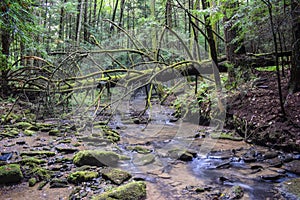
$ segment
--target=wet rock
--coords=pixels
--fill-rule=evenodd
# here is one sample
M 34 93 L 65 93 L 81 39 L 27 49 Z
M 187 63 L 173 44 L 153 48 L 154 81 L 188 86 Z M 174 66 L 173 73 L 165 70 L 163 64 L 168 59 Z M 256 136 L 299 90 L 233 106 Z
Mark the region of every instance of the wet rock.
M 235 136 L 234 133 L 220 133 L 222 134 L 217 133 L 213 133 L 209 135 L 212 137 L 210 138 L 217 139 L 222 139 L 236 141 L 241 141 L 245 138 L 243 138 L 239 136 Z
M 187 150 L 175 149 L 171 149 L 173 150 L 168 151 L 168 153 L 171 158 L 180 160 L 185 161 L 192 161 L 194 157 L 195 159 L 197 155 L 197 154 L 198 153 Z
M 14 123 L 14 127 L 25 130 L 26 129 L 27 129 L 33 126 L 31 123 L 25 122 L 19 122 L 15 124 Z
M 47 162 L 44 160 L 39 159 L 34 157 L 28 157 L 24 158 L 20 161 L 18 162 L 24 165 L 29 163 L 33 164 L 31 163 L 38 164 L 42 164 Z
M 98 172 L 90 171 L 78 171 L 71 173 L 68 177 L 68 181 L 72 183 L 79 183 L 87 181 L 90 181 L 99 176 Z
M 38 187 L 38 190 L 42 190 L 47 184 L 49 181 L 47 180 L 45 180 L 41 182 Z
M 141 200 L 146 198 L 146 185 L 144 182 L 138 181 L 136 182 L 132 182 L 122 186 L 120 186 L 110 191 L 108 191 L 98 196 L 93 197 L 93 200 Z
M 28 151 L 24 152 L 21 152 L 20 155 L 23 156 L 44 156 L 42 155 L 50 157 L 52 156 L 55 156 L 55 152 L 49 151 Z
M 132 151 L 136 151 L 138 153 L 143 154 L 147 154 L 151 153 L 151 150 L 147 148 L 140 146 L 135 146 L 131 147 L 133 146 L 128 146 L 127 149 Z
M 95 166 L 116 166 L 120 158 L 119 159 L 119 155 L 111 151 L 91 150 L 85 150 L 77 152 L 73 159 L 73 163 L 78 166 L 88 165 Z
M 282 162 L 278 157 L 274 157 L 276 158 L 266 160 L 266 161 L 269 165 L 271 167 L 281 167 L 282 166 Z
M 244 191 L 242 187 L 240 186 L 236 186 L 238 185 L 234 186 L 230 189 L 228 200 L 229 199 L 241 199 L 244 195 Z
M 264 154 L 263 155 L 263 159 L 270 159 L 274 158 L 278 156 L 278 152 L 270 151 L 272 152 L 267 152 Z
M 38 180 L 36 181 L 48 180 L 50 179 L 53 173 L 53 172 L 46 169 L 37 165 L 34 165 L 30 168 L 29 169 L 27 173 L 32 177 L 36 178 Z
M 61 136 L 62 135 L 60 131 L 61 130 L 55 129 L 53 129 L 48 132 L 49 136 Z
M 68 187 L 68 181 L 65 179 L 61 179 L 55 178 L 51 180 L 50 183 L 50 188 L 64 188 Z
M 29 188 L 30 187 L 36 186 L 35 185 L 37 182 L 37 180 L 34 176 L 32 179 L 31 177 L 28 181 Z
M 65 154 L 73 153 L 79 151 L 79 149 L 73 147 L 63 146 L 56 146 L 55 148 L 58 152 L 67 153 Z
M 108 168 L 103 170 L 102 171 L 102 175 L 104 179 L 109 180 L 118 185 L 119 185 L 128 180 L 133 176 L 129 173 L 123 170 L 118 169 L 114 168 Z
M 23 140 L 21 141 L 17 141 L 16 144 L 19 145 L 25 145 L 26 143 L 27 142 Z
M 282 184 L 281 182 L 282 191 L 287 199 L 300 199 L 300 178 L 295 178 L 283 182 Z
M 251 162 L 255 162 L 256 160 L 257 159 L 253 156 L 247 155 L 246 155 L 241 158 L 245 161 L 244 162 L 248 163 Z
M 13 155 L 13 152 L 8 152 L 4 153 L 1 153 L 0 160 L 1 161 L 6 161 L 11 159 Z
M 23 175 L 21 170 L 20 165 L 16 164 L 9 164 L 0 167 L 0 184 L 14 183 L 18 183 L 19 182 L 23 179 Z
M 298 175 L 300 175 L 300 160 L 294 160 L 288 163 L 285 163 L 284 165 L 284 169 L 290 172 L 294 173 Z
M 208 158 L 211 159 L 228 159 L 232 157 L 233 155 L 232 151 L 212 151 L 214 152 L 210 152 L 208 155 Z
M 25 136 L 32 136 L 36 134 L 36 131 L 31 130 L 27 129 L 25 130 L 23 131 L 25 132 L 23 132 Z
M 280 156 L 280 158 L 282 161 L 283 162 L 289 162 L 293 160 L 294 160 L 293 155 L 294 154 L 284 154 Z
M 286 175 L 282 174 L 276 172 L 268 171 L 269 172 L 264 172 L 262 176 L 261 174 L 261 178 L 264 180 L 277 180 L 285 176 Z
M 135 165 L 142 166 L 147 165 L 154 162 L 155 160 L 155 156 L 151 154 L 147 154 L 147 155 L 136 156 L 133 160 L 133 162 Z

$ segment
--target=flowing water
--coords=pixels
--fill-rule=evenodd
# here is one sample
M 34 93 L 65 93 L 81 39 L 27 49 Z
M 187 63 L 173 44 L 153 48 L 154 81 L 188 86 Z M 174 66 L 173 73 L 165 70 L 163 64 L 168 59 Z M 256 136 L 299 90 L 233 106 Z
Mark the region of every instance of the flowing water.
M 240 186 L 244 193 L 242 199 L 257 200 L 283 198 L 279 193 L 279 184 L 283 181 L 297 176 L 285 170 L 284 163 L 280 158 L 289 156 L 298 161 L 300 156 L 296 154 L 288 154 L 263 147 L 257 146 L 240 141 L 218 139 L 214 139 L 210 136 L 214 131 L 213 127 L 203 127 L 186 120 L 175 121 L 172 116 L 173 110 L 167 107 L 156 104 L 139 116 L 144 106 L 144 99 L 137 98 L 130 102 L 126 102 L 115 117 L 110 125 L 121 133 L 121 141 L 112 149 L 117 149 L 118 153 L 128 156 L 130 160 L 122 161 L 119 167 L 130 172 L 135 180 L 143 180 L 147 182 L 147 199 L 151 200 L 194 199 L 233 199 L 232 192 L 233 186 Z M 24 199 L 68 199 L 69 195 L 75 186 L 59 189 L 51 189 L 47 186 L 41 191 L 36 187 L 30 188 L 24 183 L 0 190 L 1 199 L 13 200 Z M 55 143 L 56 139 L 43 134 L 36 137 L 21 137 L 30 146 L 41 146 Z M 82 149 L 90 148 L 87 144 L 77 148 Z M 2 145 L 0 151 L 6 150 Z M 187 156 L 181 156 L 188 152 Z M 90 147 L 95 149 L 101 147 Z M 281 164 L 275 162 L 280 160 Z

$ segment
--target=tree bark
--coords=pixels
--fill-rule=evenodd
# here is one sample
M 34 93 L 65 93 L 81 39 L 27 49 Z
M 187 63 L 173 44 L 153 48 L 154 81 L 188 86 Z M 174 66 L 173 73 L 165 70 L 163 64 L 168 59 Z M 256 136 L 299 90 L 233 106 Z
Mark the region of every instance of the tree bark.
M 291 0 L 292 23 L 293 40 L 292 47 L 292 60 L 291 75 L 289 85 L 289 89 L 290 93 L 300 92 L 300 37 L 299 39 L 300 31 L 300 2 L 297 0 Z

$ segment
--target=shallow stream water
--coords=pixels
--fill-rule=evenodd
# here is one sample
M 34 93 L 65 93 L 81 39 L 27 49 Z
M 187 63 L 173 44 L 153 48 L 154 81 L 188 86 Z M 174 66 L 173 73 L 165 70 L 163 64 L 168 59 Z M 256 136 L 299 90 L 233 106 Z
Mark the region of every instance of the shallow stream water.
M 77 149 L 110 149 L 131 159 L 120 162 L 119 167 L 130 172 L 135 180 L 143 180 L 147 182 L 147 200 L 198 199 L 233 199 L 232 190 L 233 186 L 241 186 L 243 193 L 242 199 L 258 200 L 269 199 L 290 199 L 281 194 L 280 183 L 286 180 L 298 176 L 286 170 L 285 162 L 282 158 L 289 157 L 293 160 L 299 160 L 300 156 L 296 153 L 287 153 L 238 141 L 226 139 L 214 139 L 210 136 L 215 133 L 214 127 L 204 127 L 183 119 L 176 121 L 172 115 L 173 111 L 167 107 L 155 104 L 142 115 L 138 116 L 144 105 L 144 100 L 138 98 L 131 102 L 126 102 L 115 117 L 110 126 L 118 130 L 121 135 L 121 141 L 117 145 L 105 146 L 92 146 L 84 142 Z M 18 185 L 3 187 L 0 191 L 0 199 L 14 200 L 33 199 L 57 199 L 62 200 L 67 199 L 76 186 L 71 186 L 59 189 L 46 187 L 37 191 L 37 187 L 29 188 L 26 182 Z M 45 133 L 36 136 L 26 137 L 0 141 L 0 151 L 21 151 L 25 146 L 9 146 L 23 140 L 29 148 L 44 149 L 56 144 L 60 138 L 52 137 Z M 136 147 L 148 150 L 147 152 L 139 152 L 132 149 Z M 70 136 L 71 141 L 77 142 L 76 136 Z M 90 190 L 90 185 L 82 190 Z M 181 157 L 187 152 L 187 157 Z

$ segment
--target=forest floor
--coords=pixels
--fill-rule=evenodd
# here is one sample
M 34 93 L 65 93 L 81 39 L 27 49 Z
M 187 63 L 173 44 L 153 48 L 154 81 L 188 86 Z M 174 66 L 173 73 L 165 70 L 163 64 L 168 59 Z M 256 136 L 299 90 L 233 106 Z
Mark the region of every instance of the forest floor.
M 288 85 L 289 75 L 286 71 L 286 76 L 281 78 L 282 91 L 285 111 L 286 115 L 282 114 L 279 97 L 277 77 L 275 71 L 255 71 L 254 74 L 256 78 L 252 81 L 245 84 L 239 88 L 239 92 L 233 94 L 228 100 L 228 114 L 231 118 L 229 125 L 234 128 L 247 139 L 252 142 L 261 145 L 281 149 L 287 151 L 300 151 L 300 92 L 292 94 L 288 94 Z

